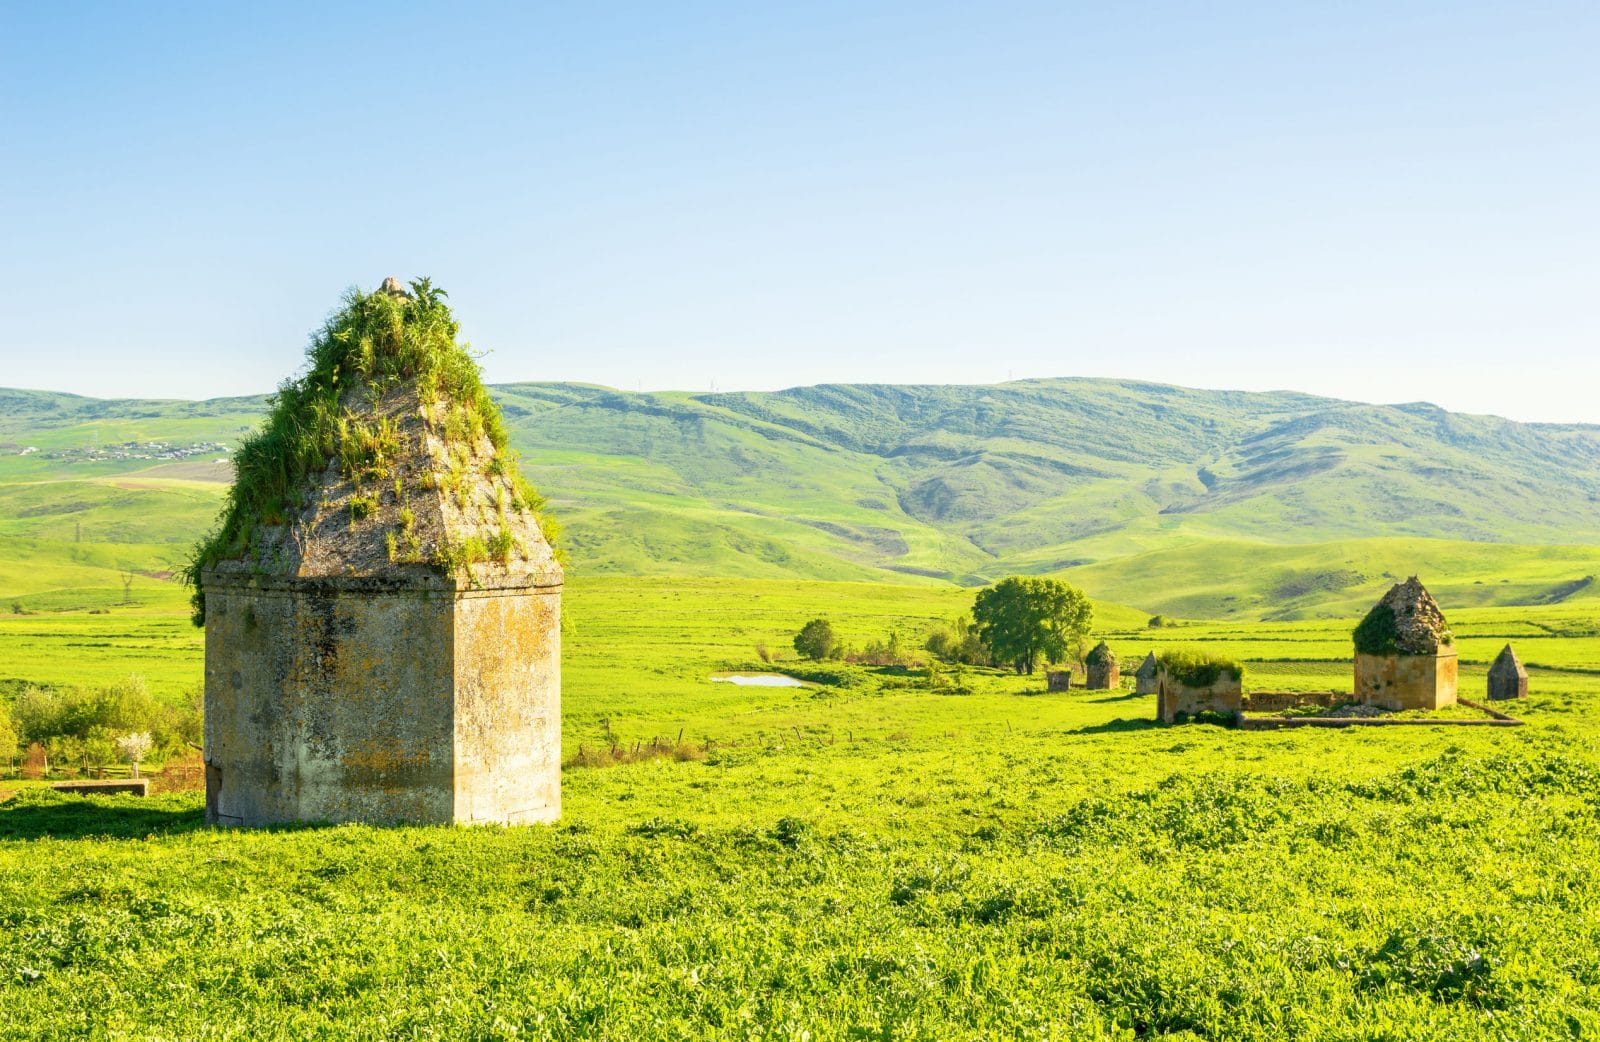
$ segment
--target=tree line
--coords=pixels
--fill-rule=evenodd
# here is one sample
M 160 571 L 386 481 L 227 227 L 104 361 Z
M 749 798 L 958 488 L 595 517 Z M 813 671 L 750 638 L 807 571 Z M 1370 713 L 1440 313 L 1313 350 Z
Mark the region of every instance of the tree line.
M 1036 577 L 1010 577 L 977 593 L 971 614 L 932 631 L 923 648 L 937 660 L 956 664 L 1006 666 L 1021 674 L 1032 674 L 1040 663 L 1051 664 L 1082 658 L 1092 624 L 1093 608 L 1084 592 L 1060 580 Z M 819 618 L 808 621 L 793 638 L 794 649 L 803 657 L 817 661 L 848 658 L 873 664 L 907 664 L 902 661 L 875 663 L 869 655 L 856 656 L 838 638 L 829 619 Z M 887 644 L 868 644 L 867 651 L 902 658 L 898 633 L 891 633 Z
M 52 767 L 68 766 L 87 772 L 118 763 L 136 763 L 148 756 L 162 761 L 198 748 L 202 735 L 202 698 L 199 692 L 175 703 L 154 696 L 140 676 L 130 676 L 126 680 L 102 687 L 24 688 L 9 705 L 0 700 L 0 765 L 14 762 L 20 751 L 36 744 L 44 750 Z

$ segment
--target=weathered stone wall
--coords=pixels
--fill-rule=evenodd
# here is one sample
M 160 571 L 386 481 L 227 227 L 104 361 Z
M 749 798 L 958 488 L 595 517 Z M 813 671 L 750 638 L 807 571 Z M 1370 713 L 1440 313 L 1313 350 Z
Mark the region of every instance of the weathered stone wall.
M 1157 693 L 1159 686 L 1159 675 L 1154 674 L 1146 676 L 1135 674 L 1135 694 L 1144 694 Z
M 1120 666 L 1114 658 L 1110 661 L 1103 663 L 1090 663 L 1086 665 L 1086 675 L 1085 688 L 1091 690 L 1106 690 L 1118 688 L 1120 681 Z
M 1243 698 L 1241 680 L 1224 674 L 1207 687 L 1192 687 L 1182 683 L 1163 669 L 1157 675 L 1158 720 L 1169 723 L 1174 722 L 1180 714 L 1194 715 L 1201 712 L 1240 713 Z
M 1487 683 L 1487 699 L 1492 700 L 1503 700 L 1526 699 L 1528 695 L 1528 679 L 1526 675 L 1498 675 L 1490 674 Z
M 455 627 L 455 748 L 454 771 L 455 817 L 458 822 L 532 822 L 557 820 L 560 814 L 560 726 L 559 595 L 523 596 L 470 592 L 457 597 Z
M 550 820 L 559 815 L 559 587 L 459 590 L 453 580 L 421 575 L 415 581 L 221 577 L 207 578 L 205 751 L 208 821 L 251 825 L 293 821 L 441 822 Z
M 1355 697 L 1364 704 L 1375 705 L 1397 711 L 1418 709 L 1432 710 L 1456 703 L 1458 666 L 1456 652 L 1449 647 L 1434 655 L 1379 655 L 1356 654 L 1354 668 Z
M 1070 691 L 1072 676 L 1071 670 L 1062 671 L 1046 671 L 1047 689 L 1050 692 Z

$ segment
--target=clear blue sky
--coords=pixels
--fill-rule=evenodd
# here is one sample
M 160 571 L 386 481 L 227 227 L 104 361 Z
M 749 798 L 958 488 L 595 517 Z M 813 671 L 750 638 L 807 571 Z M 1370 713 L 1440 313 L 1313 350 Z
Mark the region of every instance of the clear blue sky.
M 349 284 L 428 274 L 448 290 L 491 380 L 586 380 L 625 388 L 762 389 L 825 381 L 994 382 L 1011 376 L 1110 375 L 1216 387 L 1291 388 L 1370 401 L 1420 400 L 1525 419 L 1600 421 L 1600 6 L 1593 3 L 928 3 L 437 5 L 0 3 L 0 384 L 121 395 L 199 397 L 266 390 L 298 366 L 306 338 Z

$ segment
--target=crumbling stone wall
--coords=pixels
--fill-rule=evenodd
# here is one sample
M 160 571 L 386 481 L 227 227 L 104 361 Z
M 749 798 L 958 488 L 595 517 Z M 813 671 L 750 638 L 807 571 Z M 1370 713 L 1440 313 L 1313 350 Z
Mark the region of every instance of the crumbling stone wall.
M 1186 685 L 1163 667 L 1157 674 L 1158 719 L 1167 723 L 1175 722 L 1179 715 L 1194 715 L 1201 712 L 1212 712 L 1238 715 L 1243 703 L 1242 679 L 1225 671 L 1210 685 L 1199 687 Z
M 1330 691 L 1326 692 L 1252 692 L 1245 698 L 1245 708 L 1252 712 L 1280 712 L 1292 709 L 1310 706 L 1330 708 L 1342 701 L 1347 701 L 1350 696 Z
M 1048 692 L 1060 692 L 1070 690 L 1072 677 L 1070 669 L 1060 671 L 1050 671 L 1046 672 L 1047 688 Z

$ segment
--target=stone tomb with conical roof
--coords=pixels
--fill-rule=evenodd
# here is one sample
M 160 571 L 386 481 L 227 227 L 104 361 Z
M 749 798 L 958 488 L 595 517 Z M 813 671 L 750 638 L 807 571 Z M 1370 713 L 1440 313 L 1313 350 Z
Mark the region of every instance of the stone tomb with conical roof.
M 1528 697 L 1528 675 L 1525 668 L 1508 642 L 1488 670 L 1487 685 L 1487 698 L 1493 700 L 1524 699 Z
M 1394 586 L 1365 617 L 1354 633 L 1355 652 L 1354 673 L 1355 695 L 1362 703 L 1394 710 L 1434 710 L 1457 702 L 1458 663 L 1452 635 L 1441 609 L 1415 576 Z
M 1142 694 L 1157 693 L 1159 686 L 1159 665 L 1153 651 L 1150 651 L 1135 673 L 1135 694 Z
M 281 514 L 253 526 L 243 551 L 208 563 L 202 577 L 205 636 L 205 751 L 208 822 L 242 826 L 294 821 L 413 823 L 554 821 L 560 814 L 559 607 L 563 576 L 539 525 L 491 440 L 456 401 L 420 393 L 416 381 L 402 378 L 355 383 L 340 394 L 340 456 L 304 475 Z M 357 452 L 376 438 L 377 452 Z
M 1117 658 L 1105 642 L 1101 641 L 1088 654 L 1085 659 L 1085 667 L 1086 677 L 1085 688 L 1091 690 L 1105 690 L 1118 688 L 1120 681 L 1120 666 Z

